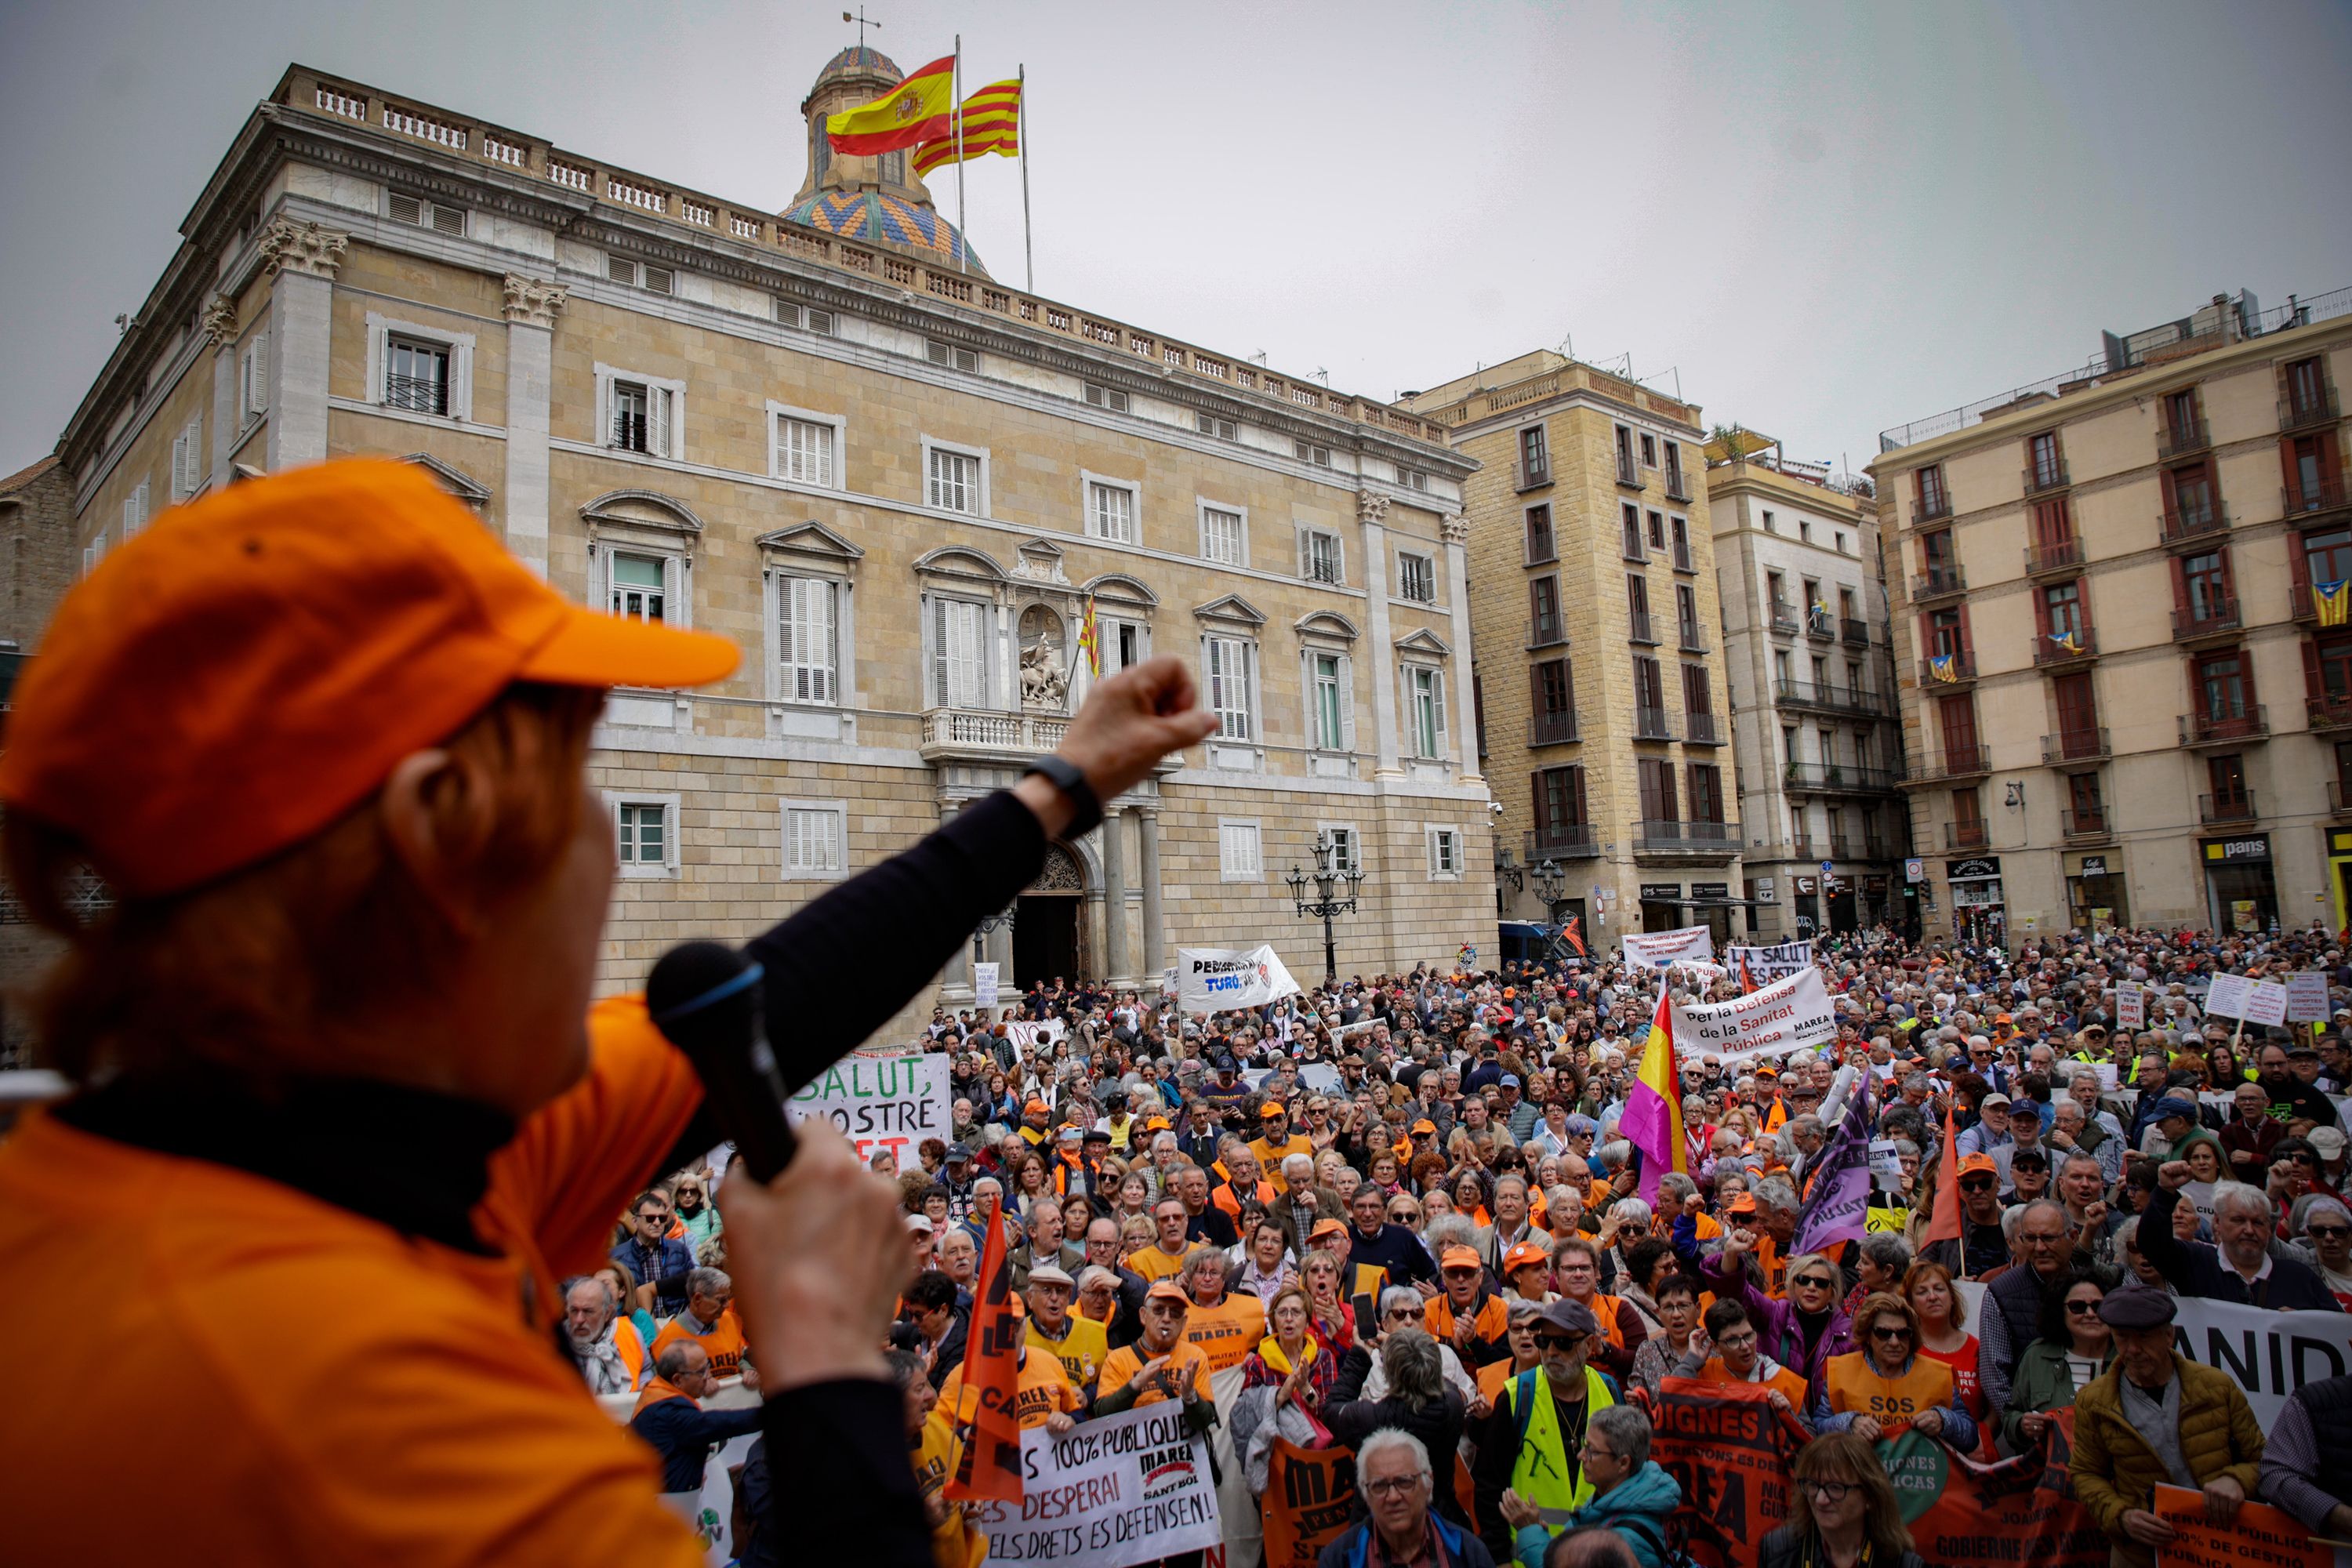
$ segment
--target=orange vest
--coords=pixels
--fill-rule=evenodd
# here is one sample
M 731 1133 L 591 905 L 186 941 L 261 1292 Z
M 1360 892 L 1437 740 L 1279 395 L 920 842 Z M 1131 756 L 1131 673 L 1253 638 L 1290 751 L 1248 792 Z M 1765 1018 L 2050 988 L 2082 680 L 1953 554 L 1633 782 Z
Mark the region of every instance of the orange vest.
M 1499 1401 L 1503 1388 L 1518 1371 L 1528 1370 L 1517 1368 L 1512 1358 L 1507 1356 L 1501 1360 L 1476 1368 L 1475 1375 L 1476 1386 L 1490 1405 Z
M 1316 1152 L 1311 1140 L 1306 1135 L 1293 1131 L 1279 1147 L 1262 1137 L 1250 1142 L 1249 1147 L 1257 1159 L 1262 1171 L 1278 1171 L 1284 1159 L 1293 1153 L 1312 1157 Z
M 673 1318 L 661 1326 L 651 1347 L 651 1355 L 657 1361 L 666 1346 L 690 1339 L 703 1347 L 709 1356 L 713 1374 L 721 1378 L 740 1376 L 740 1360 L 747 1342 L 731 1303 L 708 1332 L 697 1335 L 687 1328 L 684 1318 Z
M 1265 1333 L 1265 1307 L 1255 1296 L 1230 1292 L 1216 1307 L 1193 1306 L 1188 1313 L 1182 1341 L 1202 1349 L 1213 1374 L 1240 1364 L 1255 1348 Z
M 1777 1240 L 1769 1235 L 1759 1231 L 1752 1253 L 1765 1284 L 1765 1293 L 1776 1299 L 1784 1296 L 1787 1260 L 1779 1256 Z
M 1771 1377 L 1754 1381 L 1759 1385 L 1778 1390 L 1785 1394 L 1796 1409 L 1802 1411 L 1808 1394 L 1808 1384 L 1804 1378 L 1776 1363 L 1778 1369 Z M 1720 1355 L 1709 1357 L 1701 1369 L 1696 1380 L 1703 1383 L 1720 1384 L 1743 1383 L 1752 1381 L 1734 1377 L 1728 1371 Z
M 1490 1295 L 1479 1304 L 1471 1323 L 1471 1359 L 1484 1366 L 1498 1346 L 1502 1350 L 1501 1361 L 1509 1361 L 1507 1339 L 1508 1303 L 1499 1295 Z M 1450 1296 L 1443 1293 L 1423 1304 L 1424 1325 L 1428 1332 L 1442 1344 L 1453 1344 L 1458 1318 Z
M 1621 1298 L 1598 1292 L 1583 1304 L 1593 1312 L 1602 1332 L 1621 1351 L 1625 1348 L 1624 1335 L 1619 1321 L 1620 1309 L 1625 1305 Z
M 1889 1378 L 1871 1369 L 1861 1351 L 1829 1358 L 1825 1367 L 1826 1393 L 1831 1413 L 1851 1412 L 1874 1417 L 1889 1437 L 1897 1435 L 1917 1413 L 1928 1408 L 1949 1405 L 1954 1398 L 1954 1381 L 1950 1366 L 1923 1355 L 1915 1355 L 1910 1369 L 1900 1377 Z
M 1211 1194 L 1211 1202 L 1238 1224 L 1241 1217 L 1241 1202 L 1234 1194 L 1229 1180 L 1214 1188 Z M 1273 1212 L 1276 1196 L 1274 1185 L 1270 1181 L 1261 1178 L 1255 1186 L 1255 1200 L 1264 1209 Z
M 1126 1267 L 1150 1283 L 1175 1275 L 1188 1254 L 1171 1256 L 1155 1242 L 1140 1248 L 1128 1258 Z
M 638 1401 L 632 1410 L 631 1416 L 632 1421 L 652 1405 L 673 1399 L 686 1399 L 699 1408 L 698 1403 L 665 1380 L 656 1376 L 647 1381 Z
M 909 1443 L 909 1458 L 919 1491 L 927 1502 L 939 1494 L 960 1463 L 961 1444 L 948 1422 L 936 1408 L 926 1419 L 921 1434 Z M 986 1557 L 987 1535 L 974 1530 L 961 1508 L 950 1507 L 931 1531 L 933 1568 L 980 1568 Z
M 1181 1390 L 1189 1381 L 1192 1394 L 1202 1399 L 1213 1398 L 1205 1353 L 1198 1347 L 1180 1339 L 1168 1358 Z M 1107 1357 L 1097 1386 L 1101 1392 L 1116 1391 L 1130 1383 L 1147 1360 L 1139 1342 L 1113 1349 Z M 1138 1395 L 1135 1404 L 1140 1405 L 1160 1402 L 1170 1397 L 1154 1385 Z
M 629 1373 L 631 1388 L 640 1387 L 645 1381 L 649 1357 L 640 1331 L 630 1318 L 624 1316 L 616 1319 L 614 1325 L 614 1348 Z

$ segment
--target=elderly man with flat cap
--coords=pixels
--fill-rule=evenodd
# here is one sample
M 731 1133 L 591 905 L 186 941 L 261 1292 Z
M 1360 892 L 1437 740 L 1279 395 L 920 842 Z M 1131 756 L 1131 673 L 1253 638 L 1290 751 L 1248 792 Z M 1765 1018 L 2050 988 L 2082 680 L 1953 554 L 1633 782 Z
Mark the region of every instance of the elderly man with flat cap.
M 1570 1514 L 1591 1500 L 1592 1489 L 1580 1464 L 1583 1439 L 1592 1412 L 1617 1405 L 1621 1396 L 1615 1382 L 1588 1363 L 1606 1343 L 1594 1313 L 1582 1304 L 1563 1297 L 1542 1307 L 1532 1323 L 1539 1365 L 1507 1381 L 1478 1435 L 1473 1476 L 1481 1536 L 1500 1562 L 1515 1554 L 1517 1529 L 1538 1521 L 1556 1534 Z
M 2163 1483 L 2203 1492 L 2209 1519 L 2227 1525 L 2256 1488 L 2264 1436 L 2239 1385 L 2228 1373 L 2188 1361 L 2174 1351 L 2172 1324 L 2178 1304 L 2167 1292 L 2134 1284 L 2106 1295 L 2098 1314 L 2111 1328 L 2116 1357 L 2109 1369 L 2075 1394 L 2071 1473 L 2077 1495 L 2112 1541 L 2115 1563 L 2151 1568 L 2155 1551 L 2174 1539 L 2174 1528 L 2153 1511 L 2153 1488 Z

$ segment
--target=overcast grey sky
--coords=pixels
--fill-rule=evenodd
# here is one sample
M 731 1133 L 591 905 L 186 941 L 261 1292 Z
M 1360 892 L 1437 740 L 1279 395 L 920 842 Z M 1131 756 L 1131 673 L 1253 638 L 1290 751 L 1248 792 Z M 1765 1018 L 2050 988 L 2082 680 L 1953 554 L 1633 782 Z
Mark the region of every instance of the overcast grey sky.
M 908 69 L 948 50 L 960 29 L 974 82 L 1028 67 L 1038 290 L 1139 325 L 1381 397 L 1563 341 L 1704 405 L 1706 416 L 1780 435 L 1794 457 L 1865 463 L 1880 429 L 2084 363 L 2105 328 L 2126 331 L 2184 314 L 2216 291 L 2252 288 L 2266 305 L 2351 284 L 2352 6 L 2318 0 L 1810 5 L 1257 4 L 1154 6 L 869 0 L 885 26 L 871 38 Z M 205 0 L 198 4 L 11 4 L 0 15 L 0 272 L 10 284 L 0 343 L 0 473 L 48 451 L 110 349 L 114 314 L 137 309 L 174 248 L 177 226 L 254 104 L 297 59 L 736 201 L 781 208 L 803 174 L 798 102 L 822 62 L 854 36 L 833 3 L 642 4 L 625 9 L 523 0 Z M 1012 162 L 971 166 L 969 232 L 997 275 L 1020 281 L 1020 184 Z

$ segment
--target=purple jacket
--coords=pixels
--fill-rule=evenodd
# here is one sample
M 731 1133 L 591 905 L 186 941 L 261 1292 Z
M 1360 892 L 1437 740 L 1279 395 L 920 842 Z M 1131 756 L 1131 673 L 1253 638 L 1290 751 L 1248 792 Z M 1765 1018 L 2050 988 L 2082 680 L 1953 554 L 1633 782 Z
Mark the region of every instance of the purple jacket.
M 1719 1297 L 1731 1297 L 1741 1301 L 1758 1331 L 1761 1348 L 1786 1367 L 1801 1374 L 1807 1382 L 1807 1415 L 1813 1418 L 1827 1414 L 1825 1367 L 1828 1358 L 1857 1350 L 1848 1313 L 1833 1306 L 1827 1326 L 1809 1355 L 1799 1355 L 1801 1338 L 1795 1308 L 1789 1302 L 1770 1298 L 1759 1289 L 1742 1258 L 1728 1260 L 1720 1253 L 1704 1259 L 1701 1268 Z

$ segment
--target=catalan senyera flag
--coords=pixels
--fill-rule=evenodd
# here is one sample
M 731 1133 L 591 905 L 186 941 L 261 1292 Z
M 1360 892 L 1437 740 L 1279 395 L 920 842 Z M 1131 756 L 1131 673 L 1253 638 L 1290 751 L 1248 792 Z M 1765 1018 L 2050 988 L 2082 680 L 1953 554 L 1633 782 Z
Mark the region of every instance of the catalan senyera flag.
M 978 1288 L 969 1329 L 964 1384 L 979 1394 L 973 1426 L 965 1442 L 958 1472 L 946 1482 L 945 1494 L 950 1500 L 987 1499 L 1021 1501 L 1024 1484 L 1022 1436 L 1014 1410 L 1024 1330 L 1024 1321 L 1014 1315 L 1004 1226 L 1000 1216 L 992 1213 L 976 1281 Z
M 1622 1132 L 1642 1153 L 1638 1194 L 1654 1205 L 1661 1178 L 1668 1172 L 1688 1173 L 1689 1162 L 1680 1100 L 1679 1080 L 1674 1056 L 1670 990 L 1662 984 L 1658 1005 L 1635 1080 L 1620 1120 Z
M 1080 620 L 1078 645 L 1086 658 L 1089 675 L 1097 677 L 1101 674 L 1100 634 L 1095 600 L 1091 594 L 1085 602 Z
M 2313 593 L 2318 625 L 2325 627 L 2342 626 L 2352 621 L 2352 578 L 2330 583 L 2314 583 Z
M 1017 79 L 991 83 L 970 95 L 961 104 L 961 160 L 968 160 L 991 153 L 1014 157 L 1020 151 L 1019 138 L 1022 85 Z M 922 177 L 936 168 L 960 160 L 953 120 L 939 141 L 928 140 L 917 149 L 911 163 L 914 173 Z
M 834 151 L 853 155 L 872 155 L 915 146 L 950 134 L 953 104 L 955 58 L 951 56 L 936 59 L 908 76 L 882 97 L 860 107 L 826 117 L 827 138 Z

